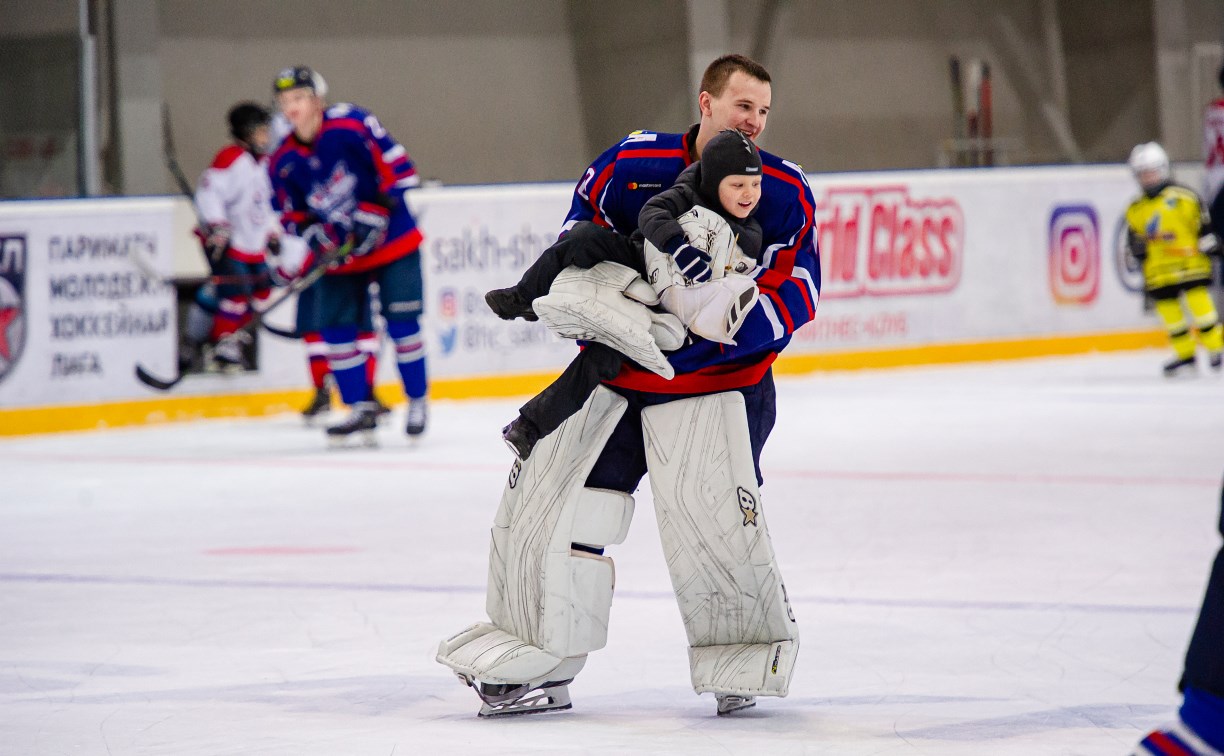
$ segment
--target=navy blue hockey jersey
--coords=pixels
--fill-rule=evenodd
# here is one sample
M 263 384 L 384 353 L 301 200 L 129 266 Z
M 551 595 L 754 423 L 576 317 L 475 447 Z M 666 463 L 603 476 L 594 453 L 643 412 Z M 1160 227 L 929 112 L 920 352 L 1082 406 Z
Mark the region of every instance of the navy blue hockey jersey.
M 392 138 L 373 115 L 351 104 L 336 104 L 325 111 L 321 128 L 313 143 L 305 145 L 291 132 L 271 158 L 269 169 L 273 190 L 273 206 L 279 212 L 285 231 L 298 235 L 310 224 L 316 222 L 332 222 L 344 235 L 352 230 L 352 214 L 359 207 L 389 213 L 387 233 L 382 245 L 366 255 L 349 259 L 332 273 L 351 273 L 378 267 L 418 250 L 422 236 L 404 198 L 405 191 L 419 184 L 419 177 L 404 148 Z
M 762 197 L 754 215 L 762 228 L 762 255 L 755 276 L 761 296 L 737 334 L 735 347 L 695 337 L 693 342 L 668 355 L 677 375 L 670 381 L 628 362 L 610 384 L 657 393 L 691 393 L 730 390 L 758 382 L 797 329 L 814 318 L 820 287 L 820 271 L 814 215 L 815 201 L 801 167 L 762 150 Z M 579 221 L 591 221 L 629 236 L 635 229 L 641 208 L 652 196 L 671 186 L 691 160 L 691 148 L 698 130 L 696 125 L 684 134 L 636 131 L 598 157 L 578 182 L 563 231 Z

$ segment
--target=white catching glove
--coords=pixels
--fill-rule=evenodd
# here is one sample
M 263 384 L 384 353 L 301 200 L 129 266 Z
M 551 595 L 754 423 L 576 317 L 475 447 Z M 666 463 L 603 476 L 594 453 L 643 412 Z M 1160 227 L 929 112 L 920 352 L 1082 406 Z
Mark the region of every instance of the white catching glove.
M 759 298 L 759 292 L 754 280 L 746 276 L 732 273 L 715 280 L 687 287 L 674 285 L 667 288 L 661 293 L 661 302 L 666 309 L 675 315 L 694 333 L 709 340 L 735 346 L 734 336 L 743 324 L 744 319 Z

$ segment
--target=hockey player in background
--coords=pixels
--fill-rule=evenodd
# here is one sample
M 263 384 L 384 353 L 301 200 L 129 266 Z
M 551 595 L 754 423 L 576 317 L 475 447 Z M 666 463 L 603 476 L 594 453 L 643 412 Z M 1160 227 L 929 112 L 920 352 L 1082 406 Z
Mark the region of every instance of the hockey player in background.
M 1207 106 L 1204 118 L 1204 142 L 1203 149 L 1205 165 L 1204 184 L 1205 193 L 1204 198 L 1208 205 L 1209 213 L 1218 234 L 1224 231 L 1219 226 L 1224 223 L 1224 65 L 1218 75 L 1222 95 Z
M 746 274 L 755 268 L 761 246 L 761 229 L 753 216 L 761 195 L 761 158 L 754 143 L 738 131 L 726 130 L 709 140 L 701 154 L 701 160 L 685 168 L 673 186 L 649 199 L 641 211 L 638 230 L 630 237 L 605 231 L 591 221 L 578 222 L 563 238 L 543 253 L 516 286 L 487 293 L 486 300 L 497 315 L 509 319 L 529 314 L 522 304 L 547 296 L 557 274 L 571 265 L 586 269 L 606 260 L 629 267 L 654 284 L 644 295 L 649 303 L 659 302 L 668 312 L 677 315 L 682 326 L 705 338 L 733 345 L 742 317 L 755 303 L 759 292 Z M 625 355 L 634 356 L 641 347 L 636 344 L 587 344 L 556 381 L 522 407 L 519 416 L 503 430 L 503 438 L 519 458 L 526 460 L 539 437 L 548 435 L 579 410 L 602 380 L 616 378 Z M 726 227 L 723 237 L 728 253 L 715 263 L 711 256 L 709 236 L 690 241 L 679 219 L 696 208 L 709 209 Z M 669 270 L 652 277 L 649 269 L 657 258 L 676 260 Z M 659 364 L 649 353 L 637 363 L 646 367 Z M 679 346 L 684 335 L 677 327 L 673 347 Z M 547 300 L 541 306 L 565 306 L 565 299 L 554 305 Z
M 1219 756 L 1224 753 L 1224 546 L 1218 551 L 1211 569 L 1205 593 L 1187 651 L 1179 687 L 1183 695 L 1178 721 L 1172 726 L 1154 731 L 1145 737 L 1134 752 L 1134 756 Z M 1222 491 L 1219 533 L 1224 537 L 1224 491 Z
M 326 429 L 333 440 L 374 430 L 379 412 L 368 376 L 368 357 L 358 346 L 358 336 L 371 282 L 377 282 L 382 314 L 395 349 L 400 376 L 408 402 L 406 433 L 412 438 L 425 432 L 427 418 L 427 383 L 424 347 L 419 320 L 423 307 L 421 263 L 418 250 L 422 237 L 403 195 L 420 182 L 404 148 L 390 136 L 375 116 L 351 104 L 325 105 L 326 85 L 319 75 L 304 65 L 284 70 L 273 83 L 277 104 L 294 129 L 276 151 L 270 167 L 274 202 L 286 230 L 304 238 L 317 261 L 340 247 L 348 252 L 318 283 L 319 330 L 328 348 L 328 363 L 343 401 L 353 409 L 347 420 Z
M 1192 334 L 1192 327 L 1206 351 L 1209 367 L 1220 371 L 1224 346 L 1224 331 L 1208 289 L 1212 269 L 1208 255 L 1220 256 L 1221 241 L 1212 231 L 1211 223 L 1199 197 L 1191 190 L 1171 182 L 1169 160 L 1163 148 L 1154 142 L 1137 145 L 1131 153 L 1128 163 L 1144 193 L 1132 202 L 1126 212 L 1129 253 L 1142 264 L 1146 289 L 1169 335 L 1174 356 L 1163 368 L 1165 375 L 1172 376 L 1195 367 L 1195 338 Z M 1183 310 L 1183 302 L 1192 319 L 1188 321 Z
M 814 317 L 820 282 L 811 191 L 799 166 L 762 151 L 762 197 L 755 216 L 762 229 L 762 264 L 753 274 L 760 298 L 743 319 L 733 345 L 696 337 L 668 355 L 675 374 L 669 379 L 629 362 L 593 394 L 583 409 L 539 442 L 528 460 L 515 462 L 494 521 L 486 608 L 490 617 L 441 642 L 437 658 L 477 692 L 485 716 L 570 708 L 568 685 L 591 652 L 605 646 L 612 596 L 613 568 L 604 548 L 624 540 L 633 511 L 632 493 L 648 471 L 664 549 L 688 639 L 693 690 L 714 693 L 720 715 L 755 704 L 756 696 L 786 696 L 798 649 L 798 631 L 775 562 L 759 495 L 761 450 L 773 426 L 776 412 L 771 364 L 798 328 Z M 763 133 L 771 104 L 770 77 L 762 66 L 743 56 L 727 55 L 707 66 L 698 98 L 700 122 L 682 134 L 636 131 L 598 157 L 577 184 L 565 231 L 586 220 L 627 237 L 635 231 L 645 202 L 673 183 L 718 132 L 734 128 L 755 141 Z M 627 298 L 596 295 L 613 315 L 622 311 L 627 328 L 644 306 Z M 599 286 L 601 264 L 586 272 L 589 287 L 618 294 L 625 281 L 615 275 Z M 587 319 L 585 338 L 598 335 L 596 319 Z
M 227 337 L 250 320 L 253 303 L 267 297 L 272 283 L 264 254 L 276 254 L 280 250 L 281 228 L 270 203 L 271 189 L 267 172 L 267 152 L 271 143 L 269 111 L 256 103 L 244 102 L 233 106 L 226 116 L 233 142 L 219 150 L 199 180 L 194 199 L 201 226 L 196 230 L 202 241 L 208 264 L 216 282 L 202 287 L 188 313 L 186 335 L 187 343 L 197 351 L 206 342 L 216 344 L 214 359 L 222 365 L 243 365 L 242 340 Z

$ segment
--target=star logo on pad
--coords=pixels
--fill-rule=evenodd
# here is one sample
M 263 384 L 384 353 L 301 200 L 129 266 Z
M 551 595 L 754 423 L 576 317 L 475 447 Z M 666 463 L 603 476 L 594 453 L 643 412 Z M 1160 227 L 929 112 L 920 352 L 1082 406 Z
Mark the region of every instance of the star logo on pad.
M 758 526 L 757 519 L 758 513 L 757 506 L 757 502 L 754 495 L 742 487 L 737 488 L 738 505 L 743 515 L 743 526 L 752 525 L 754 528 Z

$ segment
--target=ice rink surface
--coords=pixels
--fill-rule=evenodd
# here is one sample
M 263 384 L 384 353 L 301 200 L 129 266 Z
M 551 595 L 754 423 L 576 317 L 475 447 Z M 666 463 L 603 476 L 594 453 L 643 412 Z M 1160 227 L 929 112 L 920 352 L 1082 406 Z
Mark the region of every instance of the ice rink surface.
M 573 711 L 495 720 L 477 719 L 478 699 L 433 659 L 439 640 L 483 618 L 487 533 L 512 459 L 497 435 L 520 401 L 435 402 L 427 440 L 411 449 L 401 432 L 402 408 L 381 431 L 380 449 L 329 450 L 295 415 L 0 440 L 0 754 L 960 754 L 1126 754 L 1146 730 L 1173 717 L 1182 658 L 1213 556 L 1224 466 L 1224 380 L 1212 374 L 1169 382 L 1158 375 L 1163 351 L 1133 353 L 778 379 L 780 418 L 763 457 L 765 510 L 801 630 L 802 646 L 790 694 L 734 716 L 715 717 L 713 696 L 696 696 L 689 687 L 685 637 L 660 550 L 648 486 L 637 492 L 637 514 L 627 542 L 608 551 L 617 563 L 617 590 L 607 648 L 594 654 L 572 686 Z

